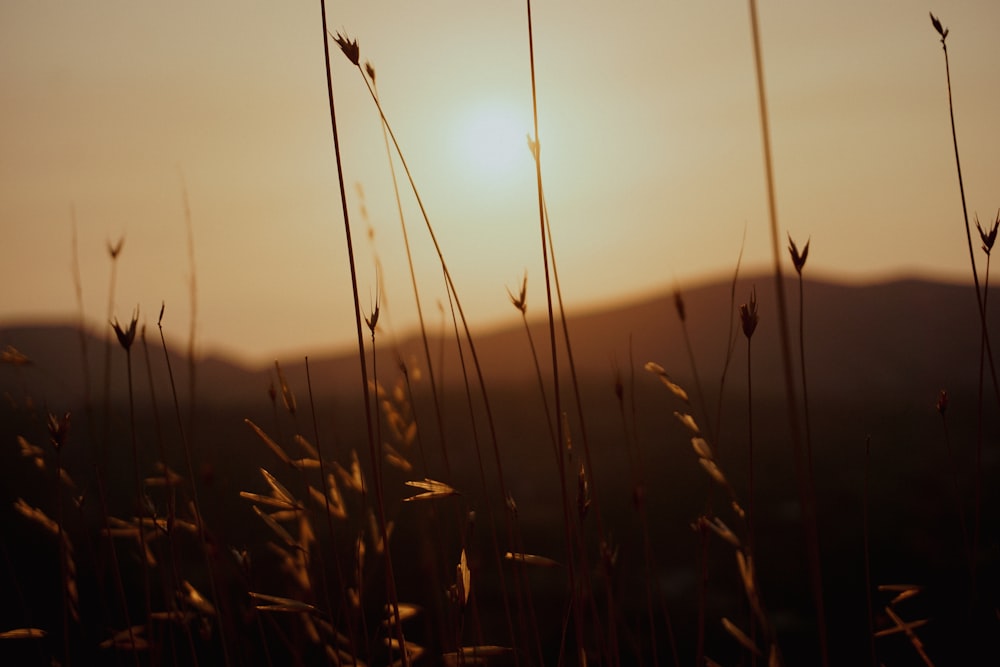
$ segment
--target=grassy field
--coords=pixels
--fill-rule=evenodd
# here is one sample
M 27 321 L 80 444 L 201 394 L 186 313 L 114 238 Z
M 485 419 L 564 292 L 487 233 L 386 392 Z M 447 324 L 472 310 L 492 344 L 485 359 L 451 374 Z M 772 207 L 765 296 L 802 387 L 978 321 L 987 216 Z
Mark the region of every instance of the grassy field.
M 989 257 L 1000 221 L 973 229 L 964 210 L 973 284 L 960 287 L 912 283 L 875 293 L 807 281 L 809 243 L 783 236 L 776 220 L 766 101 L 755 18 L 753 27 L 774 262 L 770 274 L 721 280 L 713 289 L 676 292 L 630 310 L 586 317 L 564 313 L 536 146 L 540 249 L 548 302 L 527 306 L 524 289 L 511 289 L 512 319 L 524 326 L 487 336 L 474 336 L 427 210 L 409 232 L 432 238 L 449 298 L 449 336 L 429 333 L 413 278 L 420 330 L 401 346 L 382 340 L 380 298 L 362 306 L 350 250 L 358 344 L 354 358 L 289 364 L 253 372 L 180 353 L 164 341 L 170 312 L 147 330 L 135 315 L 93 334 L 82 320 L 42 348 L 41 331 L 4 346 L 0 446 L 0 516 L 2 520 L 0 652 L 8 664 L 396 665 L 955 664 L 997 661 L 998 583 L 997 439 L 1000 401 L 991 341 L 1000 314 L 989 300 Z M 365 81 L 400 165 L 399 182 L 420 198 L 356 40 L 326 30 L 328 57 L 348 57 Z M 327 88 L 348 249 L 353 238 L 332 87 Z M 944 46 L 948 31 L 932 16 L 932 26 Z M 126 247 L 108 247 L 112 268 Z

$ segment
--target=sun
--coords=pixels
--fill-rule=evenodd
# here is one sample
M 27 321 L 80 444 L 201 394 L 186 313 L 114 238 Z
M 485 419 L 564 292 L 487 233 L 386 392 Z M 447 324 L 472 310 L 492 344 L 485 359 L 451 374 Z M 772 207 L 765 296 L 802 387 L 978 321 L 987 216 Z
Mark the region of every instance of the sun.
M 463 169 L 471 171 L 482 178 L 499 179 L 508 177 L 518 168 L 530 162 L 530 153 L 527 147 L 528 129 L 511 108 L 494 104 L 470 108 L 458 124 L 456 136 L 459 161 Z

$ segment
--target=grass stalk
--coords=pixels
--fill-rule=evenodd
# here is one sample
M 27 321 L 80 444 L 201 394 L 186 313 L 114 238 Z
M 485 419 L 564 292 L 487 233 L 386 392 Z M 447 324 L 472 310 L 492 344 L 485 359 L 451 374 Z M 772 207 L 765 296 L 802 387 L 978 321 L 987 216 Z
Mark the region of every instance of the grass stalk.
M 140 336 L 150 395 L 150 403 L 157 443 L 157 449 L 162 466 L 164 489 L 166 493 L 167 521 L 165 535 L 167 542 L 172 580 L 169 585 L 170 596 L 168 600 L 172 599 L 173 592 L 178 590 L 181 580 L 178 563 L 176 536 L 174 531 L 176 516 L 176 486 L 171 480 L 169 461 L 163 436 L 158 402 L 153 377 L 151 361 L 146 336 L 146 327 L 144 323 L 140 329 Z M 183 628 L 187 641 L 193 666 L 198 667 L 199 661 L 189 623 L 183 623 Z
M 186 469 L 190 486 L 200 545 L 213 598 L 216 604 L 219 632 L 224 664 L 228 667 L 231 663 L 226 631 L 226 620 L 223 614 L 223 604 L 210 553 L 207 532 L 202 514 L 189 439 L 184 427 L 172 366 L 164 335 L 162 323 L 165 310 L 165 303 L 161 307 L 157 324 L 166 365 L 177 425 L 180 433 Z
M 112 325 L 121 346 L 125 352 L 128 387 L 130 438 L 135 489 L 135 495 L 140 554 L 140 560 L 142 565 L 146 636 L 151 638 L 152 614 L 151 587 L 147 547 L 144 524 L 146 501 L 143 489 L 141 468 L 139 460 L 135 414 L 131 348 L 135 338 L 138 313 L 136 309 L 127 328 L 120 326 L 116 318 Z
M 975 259 L 958 144 L 950 72 L 950 63 L 946 39 L 950 30 L 943 27 L 938 18 L 930 14 L 932 25 L 940 36 L 945 62 L 950 124 L 968 251 L 981 327 L 981 346 L 985 346 L 996 400 L 1000 408 L 1000 393 L 987 325 L 985 297 L 981 288 Z M 972 566 L 973 591 L 975 590 L 977 577 L 976 558 L 979 548 L 981 516 L 982 441 L 981 426 L 984 397 L 982 382 L 980 382 L 977 399 L 979 408 L 980 434 L 977 440 L 975 494 L 975 508 L 972 544 L 973 559 Z M 980 375 L 983 374 L 983 360 L 980 359 Z
M 548 216 L 545 200 L 541 167 L 536 75 L 531 0 L 526 0 L 532 103 L 533 135 L 531 146 L 535 166 L 541 248 L 544 271 L 548 325 L 552 361 L 553 387 L 556 428 L 556 443 L 562 443 L 564 439 L 562 416 L 559 364 L 553 303 L 553 281 L 557 292 L 563 332 L 581 433 L 588 475 L 591 500 L 594 511 L 601 547 L 605 544 L 605 532 L 596 481 L 596 472 L 593 465 L 571 343 L 559 283 L 552 239 L 551 221 Z M 610 573 L 607 567 L 602 567 L 606 589 L 608 609 L 607 625 L 609 637 L 609 659 L 612 664 L 617 664 L 619 656 L 614 596 Z M 577 643 L 582 647 L 582 630 L 577 622 Z M 551 260 L 552 276 L 549 269 Z
M 386 585 L 400 649 L 401 659 L 405 667 L 407 656 L 399 611 L 398 596 L 395 585 L 395 580 L 390 552 L 391 548 L 384 507 L 384 486 L 380 403 L 377 396 L 378 389 L 376 331 L 379 314 L 379 300 L 380 288 L 376 286 L 376 301 L 371 316 L 365 318 L 371 338 L 372 369 L 370 391 L 376 396 L 373 402 L 375 436 L 374 440 L 376 444 L 372 461 L 382 546 L 386 561 Z M 388 647 L 391 662 L 393 647 L 391 642 Z
M 506 506 L 509 496 L 500 454 L 494 416 L 477 350 L 458 293 L 427 211 L 401 148 L 378 98 L 359 63 L 359 48 L 356 40 L 352 41 L 338 34 L 335 39 L 344 53 L 359 71 L 374 102 L 399 158 L 424 221 L 426 229 L 438 257 L 451 306 L 456 329 L 459 321 L 468 347 L 479 390 L 481 394 L 496 466 L 500 493 Z M 508 630 L 513 641 L 514 636 L 512 620 L 505 591 L 504 601 Z M 502 589 L 506 591 L 499 547 L 495 541 L 498 570 Z M 510 513 L 506 511 L 505 518 L 509 540 L 513 545 L 513 528 Z M 343 206 L 346 212 L 346 200 L 341 182 Z M 463 359 L 463 376 L 468 377 L 467 370 Z M 487 507 L 492 526 L 492 514 Z M 517 661 L 517 650 L 513 654 Z M 332 100 L 332 87 L 329 94 Z
M 719 392 L 717 397 L 715 421 L 715 434 L 721 434 L 722 416 L 726 382 L 730 365 L 737 341 L 738 333 L 735 329 L 736 297 L 736 289 L 740 273 L 745 246 L 747 228 L 745 224 L 735 268 L 730 285 L 729 324 L 723 367 L 719 384 Z
M 770 226 L 781 355 L 788 417 L 799 492 L 799 498 L 804 516 L 807 556 L 817 624 L 821 665 L 825 667 L 829 665 L 829 654 L 826 619 L 819 548 L 818 528 L 814 508 L 810 500 L 807 465 L 803 451 L 793 376 L 786 296 L 779 249 L 777 212 L 771 149 L 771 143 L 756 0 L 749 0 L 749 7 L 762 139 Z
M 111 530 L 106 493 L 99 467 L 96 462 L 94 465 L 97 490 L 103 518 L 103 527 L 108 540 L 108 548 L 110 555 L 111 565 L 114 570 L 116 590 L 124 619 L 130 645 L 135 645 L 136 639 L 126 598 L 124 586 L 120 573 L 120 563 Z M 139 667 L 140 663 L 137 651 L 131 651 L 135 666 Z
M 197 379 L 196 348 L 197 316 L 198 312 L 197 289 L 197 275 L 195 257 L 194 232 L 193 221 L 187 187 L 182 177 L 182 191 L 186 236 L 186 244 L 190 271 L 189 282 L 189 294 L 190 314 L 187 357 L 188 361 L 189 401 L 189 436 L 194 442 L 195 438 L 195 418 Z
M 742 328 L 747 342 L 747 414 L 748 492 L 747 513 L 746 520 L 748 531 L 748 546 L 751 554 L 755 552 L 755 512 L 754 462 L 753 384 L 752 379 L 752 337 L 759 320 L 755 288 L 751 292 L 750 301 L 741 305 L 739 311 Z M 755 641 L 756 623 L 753 613 L 750 613 L 750 640 Z M 751 653 L 751 664 L 756 665 L 757 655 Z
M 431 353 L 413 259 L 409 236 L 399 192 L 398 181 L 390 147 L 387 126 L 380 114 L 380 125 L 382 132 L 400 224 L 418 319 L 423 350 L 425 358 L 440 441 L 443 462 L 446 480 L 451 480 L 452 476 L 444 422 L 443 411 L 439 394 L 438 379 Z M 366 63 L 366 71 L 371 81 L 373 94 L 378 104 L 379 98 L 374 67 L 370 63 Z
M 101 448 L 101 457 L 100 462 L 102 467 L 106 468 L 108 463 L 111 407 L 111 353 L 112 341 L 109 337 L 105 339 L 105 349 L 103 411 Z M 117 279 L 118 260 L 124 244 L 124 237 L 120 237 L 116 244 L 108 243 L 107 249 L 111 260 L 111 274 L 109 279 L 108 298 L 106 321 L 111 321 L 115 308 L 115 298 Z
M 304 360 L 306 375 L 308 396 L 312 421 L 314 441 L 318 456 L 322 488 L 325 506 L 325 517 L 328 531 L 331 542 L 331 552 L 330 556 L 334 563 L 338 582 L 341 587 L 346 587 L 341 561 L 332 545 L 336 540 L 330 505 L 330 491 L 323 454 L 322 445 L 317 420 L 308 355 Z M 352 664 L 356 667 L 358 651 L 355 624 L 346 600 L 345 595 L 340 595 L 341 610 L 348 627 L 348 638 L 353 659 Z
M 376 475 L 376 503 L 379 526 L 384 546 L 390 604 L 393 608 L 397 635 L 401 647 L 405 646 L 403 639 L 402 623 L 398 613 L 398 600 L 395 594 L 395 585 L 385 517 L 384 500 L 378 468 L 379 464 L 372 415 L 369 381 L 362 326 L 362 320 L 351 230 L 349 208 L 347 202 L 336 114 L 328 40 L 326 0 L 320 0 L 323 46 L 328 102 L 337 171 L 352 289 L 358 349 L 361 371 L 361 387 L 363 396 L 369 452 Z M 409 665 L 407 651 L 401 650 L 402 667 Z
M 69 555 L 66 542 L 67 537 L 64 532 L 64 519 L 62 485 L 62 470 L 61 451 L 63 442 L 55 437 L 55 429 L 50 429 L 53 433 L 52 441 L 56 451 L 55 484 L 55 493 L 57 512 L 58 539 L 60 574 L 60 584 L 62 612 L 64 663 L 67 667 L 71 666 L 70 615 L 70 604 L 68 586 L 68 561 Z M 50 425 L 58 423 L 55 417 L 50 414 L 49 421 Z M 68 425 L 68 414 L 66 421 Z
M 872 597 L 873 586 L 871 572 L 870 518 L 870 453 L 871 437 L 867 436 L 865 444 L 863 496 L 863 541 L 865 572 L 865 582 L 869 645 L 871 666 L 876 667 L 878 663 L 875 641 L 875 632 L 874 607 Z
M 974 554 L 970 540 L 958 477 L 958 468 L 955 459 L 951 441 L 951 437 L 947 414 L 949 400 L 947 392 L 942 389 L 936 403 L 936 409 L 941 417 L 947 465 L 952 484 L 952 489 L 961 531 L 963 552 L 966 559 L 966 563 L 971 577 L 974 570 Z M 976 595 L 973 589 L 971 601 Z
M 501 557 L 502 550 L 499 543 L 494 517 L 493 504 L 490 498 L 489 489 L 475 416 L 469 373 L 459 331 L 458 297 L 449 287 L 447 291 L 451 310 L 451 319 L 459 357 L 459 361 L 472 429 L 472 437 L 488 523 L 490 527 L 495 559 L 502 596 L 508 631 L 514 651 L 515 660 L 518 658 L 515 642 L 514 624 L 507 593 L 506 578 Z M 500 482 L 505 504 L 508 510 L 505 514 L 505 522 L 508 533 L 508 539 L 511 544 L 516 543 L 513 530 L 511 517 L 512 497 L 507 493 L 501 473 Z M 494 431 L 494 453 L 498 456 L 497 451 Z M 487 411 L 489 411 L 488 402 L 484 401 Z

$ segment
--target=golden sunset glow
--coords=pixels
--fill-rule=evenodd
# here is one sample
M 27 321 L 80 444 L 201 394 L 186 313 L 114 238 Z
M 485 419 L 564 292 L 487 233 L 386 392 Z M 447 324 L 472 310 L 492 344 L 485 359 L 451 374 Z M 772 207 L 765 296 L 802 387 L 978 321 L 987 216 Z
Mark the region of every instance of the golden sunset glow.
M 254 4 L 237 12 L 201 4 L 136 6 L 101 2 L 64 6 L 15 1 L 0 6 L 0 81 L 5 92 L 0 131 L 0 218 L 4 227 L 0 277 L 11 289 L 0 306 L 0 319 L 62 318 L 77 311 L 71 273 L 74 210 L 86 316 L 97 323 L 106 319 L 107 242 L 125 236 L 115 308 L 153 313 L 164 300 L 184 331 L 191 271 L 183 204 L 185 188 L 191 209 L 202 345 L 255 359 L 350 341 L 351 328 L 333 314 L 351 309 L 342 220 L 328 114 L 318 10 L 313 5 Z M 745 228 L 744 268 L 770 264 L 759 125 L 747 15 L 741 5 L 581 3 L 536 6 L 534 26 L 542 169 L 566 300 L 574 309 L 603 304 L 732 271 Z M 955 175 L 940 46 L 925 13 L 905 4 L 848 2 L 819 7 L 790 3 L 764 4 L 761 13 L 780 225 L 798 237 L 813 238 L 813 270 L 854 282 L 907 273 L 958 279 L 968 268 Z M 381 102 L 475 321 L 491 324 L 510 317 L 504 288 L 527 270 L 533 304 L 541 270 L 534 165 L 525 143 L 533 128 L 525 8 L 510 3 L 370 3 L 330 4 L 331 25 L 359 41 L 361 61 L 375 66 Z M 333 76 L 344 168 L 364 290 L 373 284 L 376 254 L 399 334 L 411 330 L 415 314 L 389 166 L 377 113 L 359 72 L 332 43 Z M 982 1 L 949 8 L 954 95 L 970 211 L 991 218 L 998 207 L 995 26 L 1000 25 L 1000 4 Z M 434 251 L 397 155 L 392 155 L 404 213 L 428 301 L 445 300 Z
M 486 182 L 509 179 L 514 169 L 531 162 L 526 140 L 530 128 L 520 124 L 511 109 L 501 105 L 480 104 L 470 107 L 457 129 L 456 143 L 465 167 L 474 171 Z

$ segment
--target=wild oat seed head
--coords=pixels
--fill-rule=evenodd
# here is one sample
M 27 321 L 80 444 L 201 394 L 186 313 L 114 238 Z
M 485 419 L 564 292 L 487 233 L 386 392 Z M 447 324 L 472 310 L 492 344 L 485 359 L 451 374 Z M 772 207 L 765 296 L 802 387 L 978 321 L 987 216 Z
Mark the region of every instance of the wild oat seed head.
M 373 336 L 377 325 L 380 312 L 378 303 L 376 302 L 371 317 L 365 317 L 365 322 Z
M 116 244 L 112 244 L 110 240 L 107 243 L 107 248 L 110 256 L 112 260 L 116 260 L 121 251 L 125 240 L 125 236 L 121 236 Z
M 796 245 L 789 234 L 788 236 L 789 244 L 789 250 L 795 269 L 800 276 L 807 259 L 809 250 L 809 244 L 810 240 L 808 239 L 800 254 Z
M 932 14 L 934 13 L 930 13 L 930 17 L 934 28 L 938 32 L 941 37 L 942 45 L 944 43 L 949 31 L 948 29 L 943 27 L 939 19 Z
M 30 365 L 33 363 L 29 358 L 14 347 L 8 344 L 0 354 L 0 363 L 16 366 Z
M 977 215 L 975 219 L 976 225 L 981 238 L 983 251 L 989 256 L 996 239 L 998 231 L 998 227 L 1000 227 L 1000 211 L 998 211 L 997 217 L 991 229 L 987 232 L 981 225 Z
M 138 313 L 138 308 L 134 311 L 131 321 L 126 329 L 121 326 L 116 318 L 112 325 L 122 348 L 128 351 L 132 345 L 135 339 Z
M 516 296 L 507 288 L 508 295 L 512 303 L 522 314 L 526 314 L 526 291 L 527 273 L 525 271 L 518 296 Z
M 512 517 L 516 519 L 518 515 L 518 509 L 516 501 L 512 494 L 508 492 L 505 499 L 506 506 Z
M 50 412 L 47 417 L 47 427 L 52 445 L 58 452 L 65 445 L 68 439 L 71 415 L 71 412 L 66 412 L 62 417 L 58 417 Z
M 752 287 L 750 299 L 748 303 L 741 304 L 739 307 L 740 318 L 744 334 L 748 340 L 751 338 L 757 326 L 759 320 L 757 308 L 757 303 L 755 291 L 755 287 Z
M 377 276 L 376 280 L 377 284 L 375 298 L 371 316 L 364 319 L 373 337 L 374 336 L 380 312 L 380 304 L 381 282 Z
M 676 310 L 680 319 L 682 323 L 686 321 L 686 311 L 684 302 L 683 298 L 679 289 L 674 291 L 674 301 Z
M 336 43 L 338 44 L 345 55 L 355 66 L 359 66 L 360 54 L 360 48 L 357 40 L 351 40 L 346 36 L 339 32 L 334 38 Z
M 527 144 L 528 148 L 532 155 L 534 160 L 537 162 L 539 158 L 540 152 L 540 147 L 539 142 L 534 139 L 530 134 L 526 135 Z
M 370 79 L 374 84 L 376 77 L 376 72 L 374 67 L 370 61 L 366 61 L 365 66 L 365 71 Z

